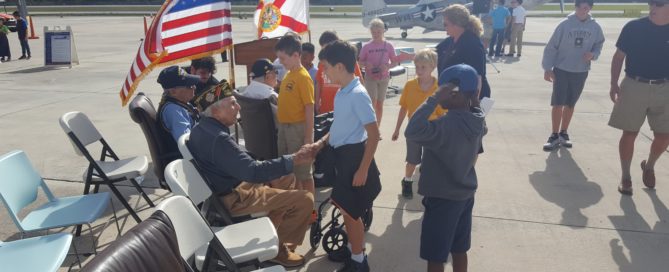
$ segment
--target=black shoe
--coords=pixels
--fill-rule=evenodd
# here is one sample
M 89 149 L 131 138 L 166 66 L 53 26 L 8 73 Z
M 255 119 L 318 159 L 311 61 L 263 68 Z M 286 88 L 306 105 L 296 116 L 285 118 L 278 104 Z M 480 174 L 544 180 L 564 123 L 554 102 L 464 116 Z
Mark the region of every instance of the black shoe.
M 522 56 L 521 55 L 520 53 L 518 54 L 517 55 L 518 58 Z
M 337 262 L 347 262 L 347 260 L 351 260 L 351 251 L 347 248 L 349 247 L 344 246 L 344 247 L 336 251 L 332 252 L 328 254 L 328 258 L 330 261 Z
M 495 54 L 495 57 L 500 57 L 503 55 L 499 54 Z
M 543 150 L 546 151 L 551 151 L 557 148 L 559 148 L 560 144 L 560 136 L 556 133 L 554 133 L 548 138 L 547 143 L 546 142 L 543 146 Z
M 26 59 L 27 60 L 31 59 L 31 56 L 27 56 Z
M 560 131 L 559 136 L 560 145 L 565 147 L 570 148 L 574 145 L 572 143 L 570 140 L 569 136 L 567 132 L 563 130 L 564 131 Z
M 513 53 L 509 53 L 509 54 L 504 55 L 508 57 L 512 57 L 515 55 Z
M 26 56 L 22 56 L 18 59 L 21 60 L 26 59 Z
M 367 259 L 367 256 L 365 256 L 363 262 L 359 263 L 349 258 L 347 262 L 346 260 L 345 266 L 341 269 L 336 271 L 339 272 L 369 272 L 370 270 Z
M 414 182 L 410 181 L 406 181 L 405 179 L 402 179 L 402 196 L 408 199 L 409 199 L 413 198 L 412 183 Z

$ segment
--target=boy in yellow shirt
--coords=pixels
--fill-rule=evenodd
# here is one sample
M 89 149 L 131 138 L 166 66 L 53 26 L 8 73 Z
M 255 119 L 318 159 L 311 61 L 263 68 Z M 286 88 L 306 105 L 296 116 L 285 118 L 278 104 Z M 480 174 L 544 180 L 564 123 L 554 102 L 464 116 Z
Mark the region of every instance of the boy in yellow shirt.
M 278 100 L 277 118 L 278 122 L 278 151 L 279 155 L 291 154 L 300 149 L 303 145 L 313 143 L 314 119 L 314 84 L 308 72 L 301 64 L 301 58 L 302 48 L 299 36 L 290 32 L 280 39 L 275 46 L 277 57 L 288 72 L 281 82 Z M 314 194 L 314 182 L 311 170 L 311 165 L 294 166 L 296 180 L 295 189 L 306 190 Z M 280 189 L 293 189 L 293 184 L 271 184 Z
M 396 127 L 392 137 L 392 141 L 396 141 L 399 136 L 399 131 L 406 116 L 411 118 L 416 109 L 426 101 L 428 97 L 432 96 L 438 87 L 436 78 L 432 76 L 432 72 L 436 69 L 437 63 L 437 55 L 432 49 L 423 49 L 416 54 L 414 61 L 416 72 L 416 78 L 409 81 L 405 84 L 399 103 L 401 107 L 398 117 Z M 413 198 L 412 181 L 412 177 L 417 165 L 421 163 L 422 151 L 422 147 L 413 141 L 406 139 L 407 154 L 406 157 L 405 176 L 402 180 L 402 195 L 406 198 Z M 437 107 L 428 120 L 433 120 L 445 114 L 447 111 L 440 106 Z

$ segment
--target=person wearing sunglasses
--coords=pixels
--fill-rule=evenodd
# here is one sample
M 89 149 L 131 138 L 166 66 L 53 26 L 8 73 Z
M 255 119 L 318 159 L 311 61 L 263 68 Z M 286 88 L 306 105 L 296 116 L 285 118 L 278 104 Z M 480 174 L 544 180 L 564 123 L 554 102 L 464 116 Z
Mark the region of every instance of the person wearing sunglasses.
M 632 179 L 630 174 L 635 140 L 646 118 L 654 134 L 648 158 L 640 163 L 642 171 L 642 180 L 645 186 L 651 189 L 655 187 L 654 165 L 669 145 L 669 0 L 650 0 L 649 5 L 649 15 L 629 22 L 624 26 L 616 44 L 617 50 L 612 58 L 610 98 L 615 103 L 610 117 L 609 125 L 623 131 L 619 144 L 619 150 L 622 174 L 618 189 L 621 194 L 632 195 Z M 625 76 L 619 84 L 620 75 L 623 63 L 625 64 Z
M 157 111 L 156 121 L 159 128 L 159 138 L 168 149 L 168 154 L 174 155 L 166 160 L 170 161 L 181 157 L 177 144 L 178 139 L 186 133 L 189 133 L 199 118 L 198 111 L 188 102 L 193 99 L 196 86 L 200 80 L 198 76 L 189 74 L 183 69 L 178 66 L 172 66 L 162 70 L 159 75 L 157 81 L 162 87 L 164 91 Z

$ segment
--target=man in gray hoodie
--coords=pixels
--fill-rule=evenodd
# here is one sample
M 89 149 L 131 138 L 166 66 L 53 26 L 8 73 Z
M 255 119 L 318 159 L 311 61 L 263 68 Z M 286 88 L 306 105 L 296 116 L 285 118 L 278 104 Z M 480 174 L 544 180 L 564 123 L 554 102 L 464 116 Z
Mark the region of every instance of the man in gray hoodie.
M 452 254 L 454 271 L 467 271 L 467 252 L 470 248 L 471 236 L 472 211 L 474 203 L 474 194 L 477 188 L 477 179 L 474 166 L 485 130 L 483 114 L 480 109 L 477 95 L 478 85 L 478 74 L 472 67 L 464 64 L 457 64 L 443 71 L 439 77 L 440 88 L 419 107 L 410 120 L 405 132 L 405 137 L 424 147 L 420 179 L 418 185 L 418 193 L 424 196 L 423 203 L 425 207 L 421 235 L 420 257 L 428 262 L 428 272 L 443 271 L 449 255 Z M 438 104 L 448 109 L 448 114 L 429 122 L 429 118 Z
M 558 25 L 544 51 L 542 65 L 545 72 L 544 79 L 553 83 L 553 91 L 551 100 L 552 112 L 552 133 L 543 148 L 546 152 L 553 150 L 561 145 L 568 148 L 573 147 L 567 131 L 574 112 L 574 108 L 583 90 L 590 68 L 591 61 L 596 60 L 600 54 L 605 39 L 601 27 L 590 15 L 594 0 L 575 0 L 575 11 L 571 14 Z

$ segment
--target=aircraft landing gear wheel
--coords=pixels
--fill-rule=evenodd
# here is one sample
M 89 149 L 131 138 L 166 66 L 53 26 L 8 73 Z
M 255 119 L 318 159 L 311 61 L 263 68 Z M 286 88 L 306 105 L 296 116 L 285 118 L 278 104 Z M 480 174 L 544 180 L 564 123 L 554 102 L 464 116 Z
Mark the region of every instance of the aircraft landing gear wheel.
M 401 34 L 401 38 L 404 39 L 408 36 L 408 33 L 405 31 L 404 30 Z
M 348 238 L 345 232 L 340 228 L 332 228 L 326 232 L 322 238 L 322 245 L 327 254 L 337 251 L 344 247 L 348 244 Z

